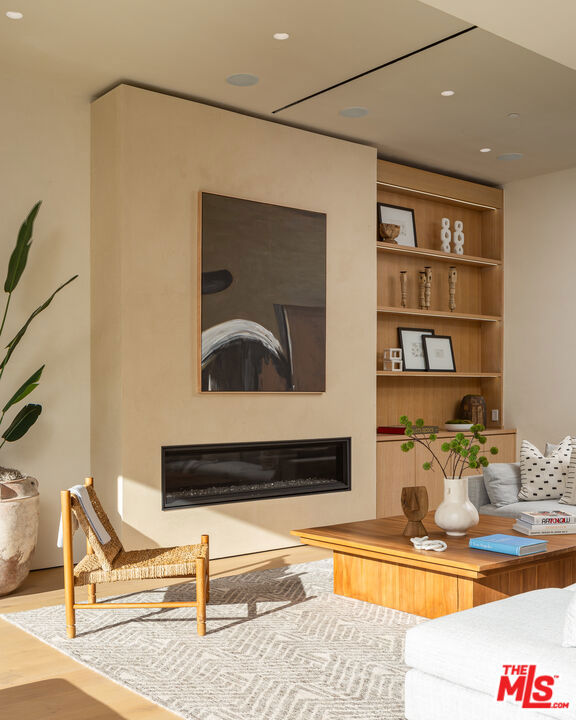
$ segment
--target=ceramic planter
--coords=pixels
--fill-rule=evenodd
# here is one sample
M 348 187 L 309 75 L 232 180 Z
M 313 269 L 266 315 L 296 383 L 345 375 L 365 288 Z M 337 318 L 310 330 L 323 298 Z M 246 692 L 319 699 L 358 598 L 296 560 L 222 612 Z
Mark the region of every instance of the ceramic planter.
M 479 524 L 479 513 L 468 497 L 468 480 L 466 476 L 461 478 L 444 478 L 444 499 L 437 509 L 434 518 L 436 524 L 450 536 L 464 536 L 469 528 Z
M 39 504 L 38 481 L 34 478 L 22 476 L 19 471 L 0 468 L 0 596 L 11 592 L 18 588 L 28 575 L 32 558 L 37 542 L 39 519 Z

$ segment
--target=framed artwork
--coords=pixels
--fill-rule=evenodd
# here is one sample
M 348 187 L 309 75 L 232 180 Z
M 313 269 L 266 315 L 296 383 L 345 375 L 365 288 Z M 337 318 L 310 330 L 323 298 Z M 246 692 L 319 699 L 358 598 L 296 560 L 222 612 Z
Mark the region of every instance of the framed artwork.
M 326 306 L 326 214 L 208 193 L 200 193 L 201 216 L 200 237 L 200 386 L 202 392 L 325 392 Z
M 434 335 L 434 329 L 424 329 L 406 328 L 398 327 L 398 340 L 403 352 L 403 371 L 423 371 L 427 370 L 424 352 L 423 337 Z
M 414 210 L 409 208 L 381 203 L 377 203 L 378 216 L 379 238 L 404 246 L 417 247 L 417 241 Z
M 451 336 L 436 336 L 431 337 L 423 337 L 425 359 L 426 361 L 426 369 L 430 371 L 441 372 L 456 372 Z

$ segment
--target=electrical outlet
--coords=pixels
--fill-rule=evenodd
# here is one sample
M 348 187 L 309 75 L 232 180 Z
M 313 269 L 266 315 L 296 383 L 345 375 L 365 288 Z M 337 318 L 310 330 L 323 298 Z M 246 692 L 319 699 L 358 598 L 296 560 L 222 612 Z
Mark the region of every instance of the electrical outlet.
M 492 409 L 491 414 L 492 423 L 493 422 L 498 422 L 499 420 L 499 410 L 497 409 Z

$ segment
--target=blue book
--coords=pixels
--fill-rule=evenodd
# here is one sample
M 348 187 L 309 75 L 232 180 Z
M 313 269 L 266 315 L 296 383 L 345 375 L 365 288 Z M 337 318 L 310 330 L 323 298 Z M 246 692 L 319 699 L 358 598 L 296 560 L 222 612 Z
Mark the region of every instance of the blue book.
M 547 541 L 520 537 L 503 534 L 495 534 L 471 539 L 468 544 L 470 548 L 518 556 L 522 556 L 547 551 Z

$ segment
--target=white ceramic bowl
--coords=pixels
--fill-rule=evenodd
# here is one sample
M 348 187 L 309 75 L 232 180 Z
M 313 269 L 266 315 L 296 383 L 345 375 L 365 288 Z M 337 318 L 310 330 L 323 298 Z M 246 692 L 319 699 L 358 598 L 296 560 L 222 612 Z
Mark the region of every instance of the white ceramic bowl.
M 474 423 L 462 424 L 458 424 L 444 423 L 444 429 L 449 431 L 458 432 L 465 432 L 469 431 L 472 427 Z

